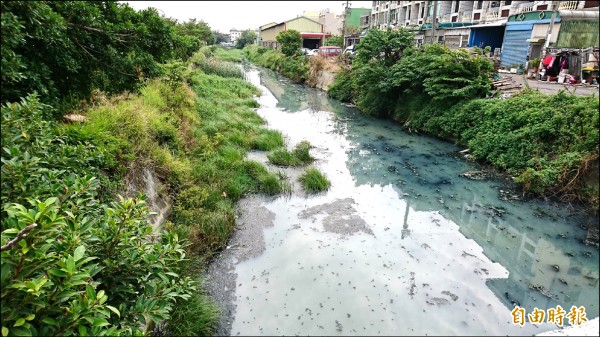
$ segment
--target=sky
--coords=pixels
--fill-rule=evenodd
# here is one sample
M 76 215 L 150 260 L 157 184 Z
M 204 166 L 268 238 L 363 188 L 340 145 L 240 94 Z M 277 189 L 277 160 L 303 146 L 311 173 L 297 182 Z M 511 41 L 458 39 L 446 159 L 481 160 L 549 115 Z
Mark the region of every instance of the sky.
M 341 15 L 346 1 L 339 0 L 337 1 L 121 1 L 127 3 L 134 9 L 139 10 L 151 7 L 158 9 L 160 13 L 182 22 L 194 18 L 198 21 L 204 21 L 214 30 L 227 33 L 234 28 L 239 30 L 256 29 L 262 25 L 273 22 L 282 22 L 296 17 L 306 11 L 318 11 L 326 9 Z M 355 8 L 371 8 L 372 1 L 350 1 L 350 7 Z

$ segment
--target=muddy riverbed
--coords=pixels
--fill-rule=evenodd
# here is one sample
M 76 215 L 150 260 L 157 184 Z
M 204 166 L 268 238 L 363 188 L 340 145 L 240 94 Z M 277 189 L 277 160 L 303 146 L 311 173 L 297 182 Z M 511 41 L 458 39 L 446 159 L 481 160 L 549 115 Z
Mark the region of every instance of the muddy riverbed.
M 218 333 L 224 335 L 528 335 L 555 329 L 557 325 L 548 323 L 517 325 L 512 323 L 511 309 L 518 304 L 529 313 L 535 308 L 546 310 L 560 305 L 568 311 L 572 305 L 585 307 L 588 320 L 598 316 L 598 247 L 585 242 L 588 229 L 599 221 L 575 206 L 538 201 L 523 201 L 502 181 L 484 174 L 464 173 L 481 172 L 482 168 L 456 155 L 462 148 L 426 136 L 405 132 L 393 122 L 370 118 L 327 97 L 325 92 L 292 83 L 271 71 L 246 66 L 248 80 L 263 90 L 257 111 L 268 123 L 269 127 L 283 132 L 289 148 L 306 139 L 316 147 L 310 153 L 317 159 L 314 165 L 327 175 L 333 185 L 328 192 L 309 196 L 301 190 L 296 180 L 302 169 L 268 168 L 287 174 L 294 187 L 292 194 L 272 198 L 251 196 L 241 200 L 237 208 L 237 229 L 228 246 L 207 270 L 209 294 L 221 305 L 222 315 Z M 266 153 L 252 152 L 248 158 L 266 163 Z

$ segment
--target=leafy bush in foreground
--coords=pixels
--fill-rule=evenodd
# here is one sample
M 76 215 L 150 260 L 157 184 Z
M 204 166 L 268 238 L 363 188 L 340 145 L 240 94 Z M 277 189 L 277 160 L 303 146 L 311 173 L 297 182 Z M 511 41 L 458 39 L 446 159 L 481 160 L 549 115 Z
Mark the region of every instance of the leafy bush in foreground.
M 1 265 L 1 311 L 3 335 L 126 335 L 139 334 L 156 323 L 169 318 L 169 313 L 178 300 L 187 299 L 195 289 L 195 284 L 189 277 L 180 277 L 181 267 L 180 262 L 186 255 L 177 235 L 167 232 L 155 235 L 147 222 L 148 209 L 141 199 L 124 199 L 109 203 L 98 195 L 99 181 L 89 173 L 99 173 L 83 159 L 91 152 L 85 152 L 86 144 L 69 144 L 68 139 L 58 134 L 55 123 L 43 121 L 42 113 L 45 108 L 34 96 L 20 102 L 2 106 L 2 197 L 1 240 L 3 246 Z M 24 238 L 17 238 L 26 228 L 30 229 Z M 76 150 L 84 150 L 77 158 Z

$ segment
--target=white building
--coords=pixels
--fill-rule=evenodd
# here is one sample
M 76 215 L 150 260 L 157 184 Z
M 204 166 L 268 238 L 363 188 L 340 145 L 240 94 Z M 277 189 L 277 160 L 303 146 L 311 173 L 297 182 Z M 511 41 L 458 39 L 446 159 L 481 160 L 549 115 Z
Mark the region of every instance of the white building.
M 234 28 L 230 30 L 229 39 L 230 37 L 230 41 L 234 46 L 239 38 L 240 38 L 243 31 L 241 30 L 237 30 Z

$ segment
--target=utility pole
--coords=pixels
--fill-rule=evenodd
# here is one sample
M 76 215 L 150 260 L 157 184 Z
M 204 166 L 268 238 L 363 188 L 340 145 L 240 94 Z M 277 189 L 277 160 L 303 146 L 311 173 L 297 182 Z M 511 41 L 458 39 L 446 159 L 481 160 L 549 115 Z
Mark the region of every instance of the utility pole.
M 348 15 L 349 8 L 350 4 L 348 0 L 347 0 L 345 4 L 343 19 L 342 36 L 342 49 L 344 50 L 346 47 L 346 39 L 345 41 L 346 27 L 347 23 L 346 23 Z
M 557 13 L 560 2 L 561 1 L 552 1 L 553 9 L 548 29 L 546 33 L 546 36 L 544 44 L 544 48 L 543 48 L 541 60 L 545 58 L 547 54 L 547 50 L 549 46 L 550 41 L 552 38 L 552 33 L 554 25 L 554 23 Z
M 438 1 L 436 0 L 434 2 L 434 6 L 432 20 L 432 44 L 437 42 L 436 33 L 437 17 Z

